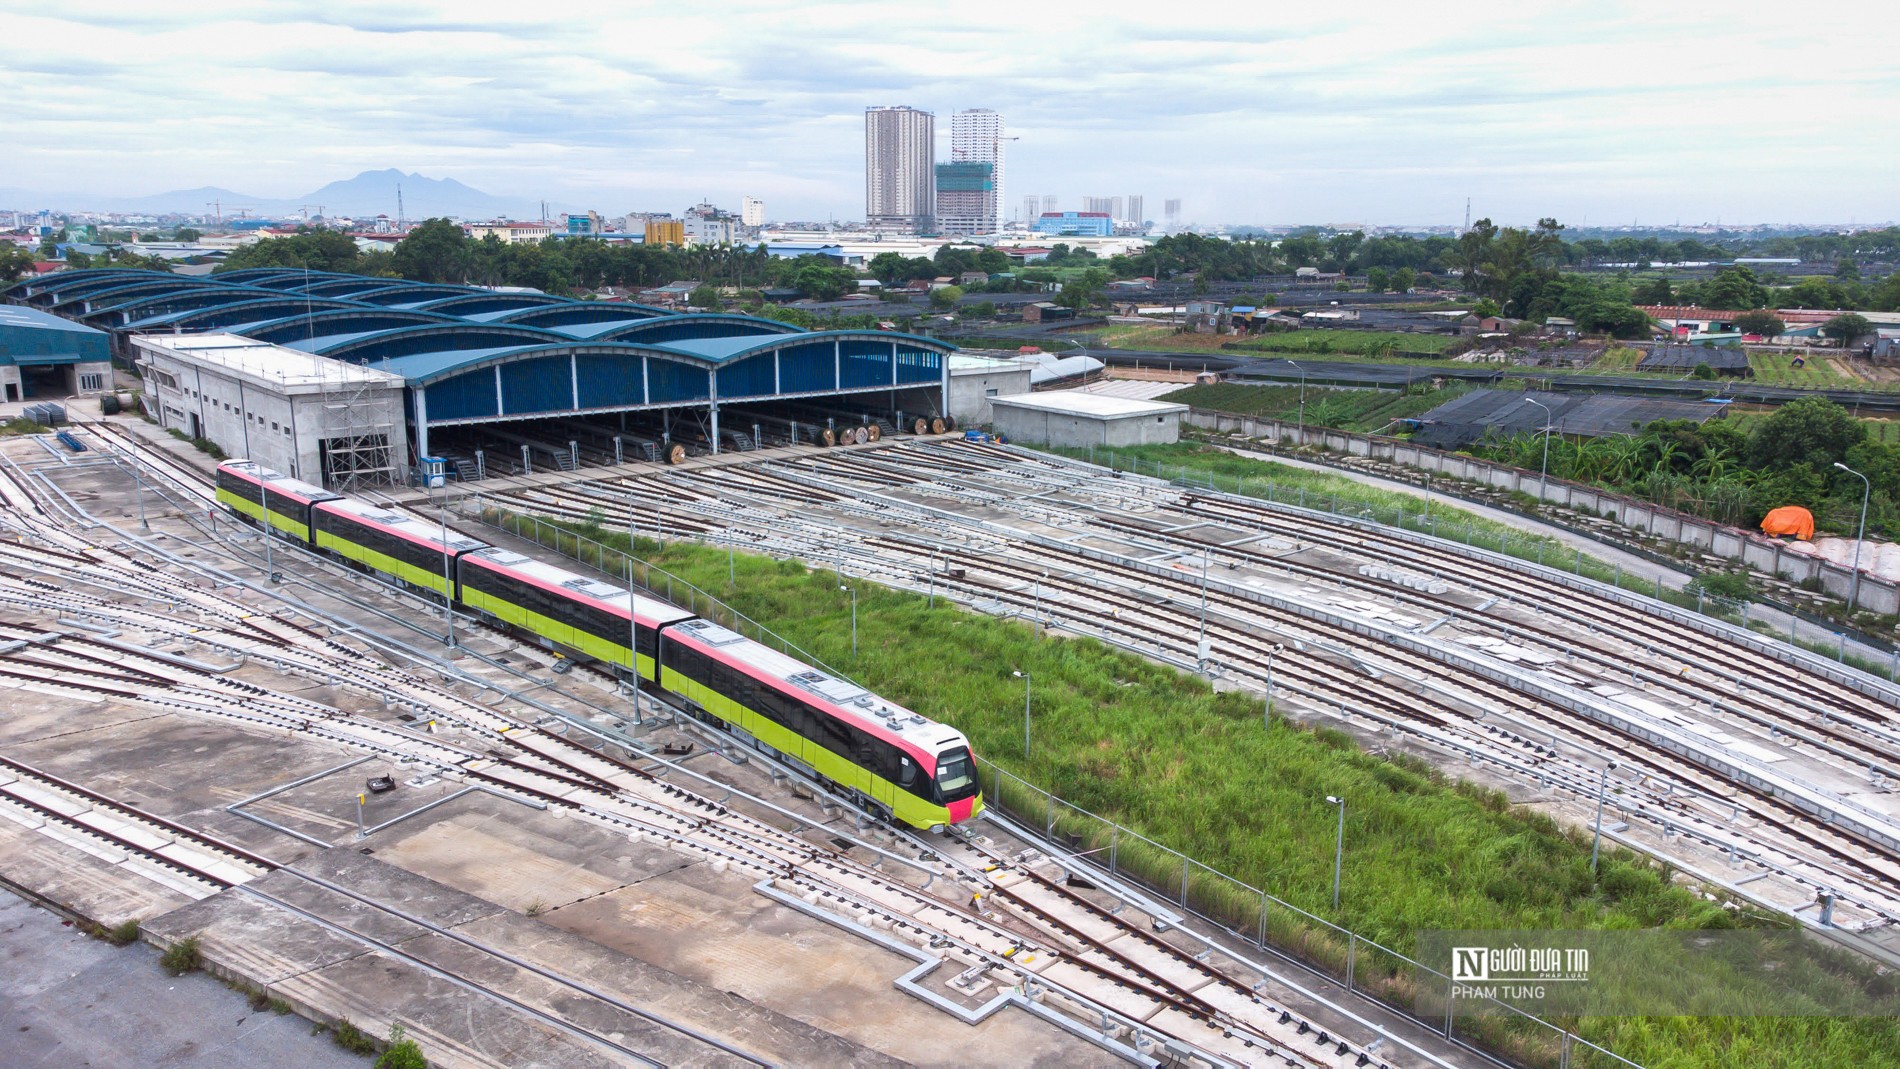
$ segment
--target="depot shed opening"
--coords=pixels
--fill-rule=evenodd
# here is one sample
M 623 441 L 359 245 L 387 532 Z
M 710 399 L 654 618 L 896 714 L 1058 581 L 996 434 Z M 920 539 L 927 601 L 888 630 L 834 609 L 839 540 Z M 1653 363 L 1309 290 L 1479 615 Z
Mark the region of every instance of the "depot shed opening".
M 991 398 L 994 430 L 1013 441 L 1081 448 L 1092 446 L 1127 446 L 1177 442 L 1181 414 L 1189 409 L 1185 404 L 1142 400 L 1071 391 L 1056 391 Z

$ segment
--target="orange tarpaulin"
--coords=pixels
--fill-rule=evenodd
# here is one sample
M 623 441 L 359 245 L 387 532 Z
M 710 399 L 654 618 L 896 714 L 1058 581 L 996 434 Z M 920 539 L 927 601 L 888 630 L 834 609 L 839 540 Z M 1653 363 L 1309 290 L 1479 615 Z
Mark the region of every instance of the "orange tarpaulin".
M 1809 509 L 1797 506 L 1783 506 L 1770 511 L 1761 522 L 1762 531 L 1771 536 L 1792 535 L 1804 541 L 1812 540 L 1814 533 L 1814 521 Z

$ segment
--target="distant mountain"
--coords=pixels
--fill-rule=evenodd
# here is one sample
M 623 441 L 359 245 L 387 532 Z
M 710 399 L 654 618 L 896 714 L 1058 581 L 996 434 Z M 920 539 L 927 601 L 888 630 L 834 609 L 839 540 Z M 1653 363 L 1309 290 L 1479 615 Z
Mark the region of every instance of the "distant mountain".
M 97 208 L 93 210 L 151 213 L 211 212 L 219 209 L 228 218 L 236 218 L 236 209 L 249 209 L 252 215 L 274 213 L 280 210 L 280 202 L 267 198 L 261 198 L 218 187 L 200 187 L 195 189 L 174 191 L 142 197 L 126 198 L 107 198 L 125 206 Z
M 321 204 L 326 215 L 376 216 L 380 214 L 397 217 L 397 191 L 400 186 L 403 216 L 411 220 L 447 215 L 469 219 L 484 219 L 522 213 L 530 207 L 523 201 L 489 195 L 452 179 L 430 179 L 418 173 L 404 174 L 395 168 L 363 172 L 350 179 L 333 182 L 300 198 L 298 204 Z
M 255 214 L 262 212 L 276 213 L 281 202 L 251 196 L 218 187 L 201 187 L 146 196 L 136 196 L 31 190 L 16 188 L 0 188 L 0 206 L 19 210 L 88 211 L 134 213 L 207 213 L 213 211 L 212 204 L 218 202 L 227 216 L 235 217 L 235 209 L 248 208 Z
M 403 216 L 412 221 L 443 215 L 478 220 L 500 217 L 538 215 L 538 208 L 525 200 L 490 195 L 452 179 L 432 179 L 417 173 L 406 174 L 394 168 L 362 172 L 353 178 L 333 182 L 297 198 L 258 197 L 218 187 L 203 187 L 144 196 L 104 195 L 0 187 L 0 208 L 141 213 L 207 213 L 220 209 L 228 221 L 243 210 L 252 217 L 298 217 L 307 204 L 314 215 L 320 205 L 325 216 L 398 216 L 397 190 L 400 185 Z

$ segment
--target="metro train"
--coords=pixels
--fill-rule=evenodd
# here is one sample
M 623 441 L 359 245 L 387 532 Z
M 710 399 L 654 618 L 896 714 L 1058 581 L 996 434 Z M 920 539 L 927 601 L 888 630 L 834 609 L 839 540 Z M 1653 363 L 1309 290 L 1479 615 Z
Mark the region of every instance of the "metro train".
M 666 692 L 701 718 L 714 721 L 834 787 L 884 818 L 931 831 L 970 820 L 984 809 L 968 744 L 963 734 L 677 607 L 488 543 L 416 514 L 339 495 L 241 459 L 218 465 L 215 499 L 236 516 L 321 554 L 442 598 L 562 655 L 598 663 Z

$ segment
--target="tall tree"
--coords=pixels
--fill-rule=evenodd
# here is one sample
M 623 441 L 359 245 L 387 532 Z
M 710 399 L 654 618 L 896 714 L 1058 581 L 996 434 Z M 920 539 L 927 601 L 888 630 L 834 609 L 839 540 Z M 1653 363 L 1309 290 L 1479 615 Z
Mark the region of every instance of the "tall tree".
M 393 264 L 404 278 L 424 282 L 463 282 L 468 276 L 472 243 L 460 226 L 445 218 L 431 218 L 413 229 L 396 245 Z
M 1781 334 L 1786 330 L 1785 323 L 1771 312 L 1764 310 L 1750 310 L 1738 314 L 1734 319 L 1734 326 L 1746 334 L 1757 335 L 1764 338 L 1771 338 Z
M 1838 404 L 1823 398 L 1802 398 L 1782 406 L 1755 427 L 1749 442 L 1749 460 L 1754 467 L 1773 470 L 1802 464 L 1815 471 L 1825 471 L 1835 462 L 1843 460 L 1849 450 L 1865 441 L 1867 433 L 1865 426 Z
M 7 242 L 0 250 L 0 282 L 10 283 L 17 280 L 31 270 L 35 261 L 33 255 L 25 249 Z
M 1855 340 L 1871 332 L 1872 324 L 1867 318 L 1856 313 L 1849 312 L 1831 318 L 1820 328 L 1825 336 L 1839 340 L 1843 348 L 1850 346 Z
M 1733 266 L 1719 271 L 1702 290 L 1702 307 L 1720 310 L 1744 310 L 1763 308 L 1767 302 L 1767 292 L 1750 269 L 1742 266 Z

